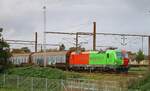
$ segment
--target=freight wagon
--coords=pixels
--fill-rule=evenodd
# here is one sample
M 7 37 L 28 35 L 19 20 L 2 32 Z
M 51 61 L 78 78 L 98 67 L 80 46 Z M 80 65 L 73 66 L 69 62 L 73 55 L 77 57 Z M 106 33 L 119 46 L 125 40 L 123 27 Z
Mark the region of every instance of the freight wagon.
M 46 64 L 47 66 L 60 67 L 65 67 L 66 63 L 66 55 L 67 51 L 64 51 L 60 52 L 53 52 L 39 53 L 35 53 L 31 55 L 31 59 L 33 64 L 43 66 L 44 65 L 44 61 L 46 58 Z
M 10 59 L 11 63 L 15 64 L 16 65 L 26 64 L 30 62 L 29 61 L 30 53 L 25 53 L 23 54 L 13 54 L 11 58 Z

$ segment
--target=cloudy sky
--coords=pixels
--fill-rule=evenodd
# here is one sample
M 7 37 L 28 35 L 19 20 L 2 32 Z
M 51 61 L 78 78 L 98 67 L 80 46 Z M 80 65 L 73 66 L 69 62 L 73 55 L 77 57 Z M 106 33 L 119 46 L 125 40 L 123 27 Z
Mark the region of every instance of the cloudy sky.
M 47 25 L 46 30 L 49 31 L 55 31 L 72 32 L 76 32 L 80 31 L 85 32 L 92 32 L 92 22 L 95 21 L 97 22 L 97 32 L 102 32 L 121 33 L 142 34 L 150 34 L 150 0 L 46 0 L 47 12 Z M 43 10 L 42 8 L 44 4 L 44 0 L 0 0 L 0 27 L 4 27 L 4 37 L 7 39 L 15 39 L 30 40 L 34 40 L 34 32 L 38 32 L 39 38 L 39 42 L 42 42 L 43 22 Z M 54 41 L 57 39 L 53 38 L 52 40 Z M 47 40 L 47 41 L 50 40 L 49 36 Z

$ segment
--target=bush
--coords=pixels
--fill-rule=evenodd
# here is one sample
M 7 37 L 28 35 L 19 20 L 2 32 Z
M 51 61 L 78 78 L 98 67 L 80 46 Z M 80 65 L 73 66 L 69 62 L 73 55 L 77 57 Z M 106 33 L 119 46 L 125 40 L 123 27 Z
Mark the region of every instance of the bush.
M 146 76 L 141 79 L 139 79 L 132 84 L 131 85 L 130 87 L 129 85 L 129 89 L 140 89 L 142 91 L 148 91 L 150 88 L 150 72 L 147 72 L 147 75 L 144 75 Z

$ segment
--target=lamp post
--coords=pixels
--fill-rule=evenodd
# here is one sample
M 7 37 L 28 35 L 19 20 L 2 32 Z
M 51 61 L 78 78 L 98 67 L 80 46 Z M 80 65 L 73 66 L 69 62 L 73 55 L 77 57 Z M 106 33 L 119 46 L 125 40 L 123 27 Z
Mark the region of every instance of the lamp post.
M 46 30 L 46 0 L 44 0 L 43 13 L 43 30 L 44 30 L 43 34 L 44 32 L 43 37 L 43 44 L 45 56 L 44 57 L 44 67 L 46 67 L 47 63 L 46 65 L 47 61 L 46 63 L 46 32 L 45 34 Z

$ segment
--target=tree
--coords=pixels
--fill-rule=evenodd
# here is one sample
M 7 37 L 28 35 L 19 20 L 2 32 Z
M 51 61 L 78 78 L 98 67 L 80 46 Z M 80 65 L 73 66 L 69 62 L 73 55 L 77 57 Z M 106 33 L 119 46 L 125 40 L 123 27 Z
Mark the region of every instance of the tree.
M 47 49 L 46 52 L 57 52 L 60 51 L 56 48 L 52 48 L 54 49 L 51 48 L 49 49 Z
M 29 48 L 27 47 L 23 47 L 20 49 L 26 53 L 30 53 L 31 52 Z
M 12 49 L 11 53 L 24 53 L 24 51 L 20 49 Z
M 9 59 L 11 56 L 9 46 L 4 40 L 2 37 L 2 34 L 3 28 L 0 28 L 0 71 L 8 67 L 10 63 L 9 60 Z
M 134 53 L 130 51 L 127 52 L 129 58 L 131 61 L 135 61 L 136 59 L 136 53 Z
M 29 48 L 27 47 L 23 47 L 20 49 L 14 49 L 13 48 L 12 53 L 30 53 L 31 52 Z
M 0 70 L 4 68 L 7 68 L 9 65 L 10 64 L 9 59 L 11 56 L 11 55 L 8 43 L 6 42 L 2 39 L 0 39 Z
M 144 61 L 144 57 L 145 57 L 142 50 L 139 50 L 136 55 L 136 60 L 139 64 L 143 59 Z
M 64 51 L 65 49 L 65 45 L 63 44 L 62 43 L 59 47 L 59 51 Z

